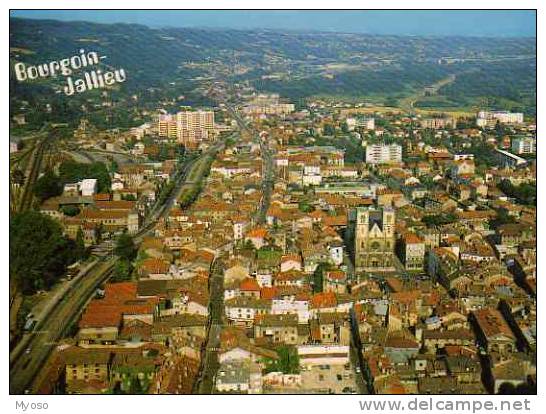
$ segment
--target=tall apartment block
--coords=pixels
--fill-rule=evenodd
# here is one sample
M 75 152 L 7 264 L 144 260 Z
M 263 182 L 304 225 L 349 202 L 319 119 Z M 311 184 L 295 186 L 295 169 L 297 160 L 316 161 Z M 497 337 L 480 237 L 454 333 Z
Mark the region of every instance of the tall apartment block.
M 402 148 L 400 145 L 394 144 L 387 145 L 383 144 L 374 144 L 366 146 L 366 164 L 379 164 L 394 163 L 398 163 L 402 161 Z
M 157 132 L 159 136 L 175 139 L 179 142 L 187 146 L 194 146 L 199 142 L 210 138 L 215 129 L 214 112 L 210 111 L 183 111 L 173 115 L 169 114 L 165 115 L 159 115 L 157 122 Z

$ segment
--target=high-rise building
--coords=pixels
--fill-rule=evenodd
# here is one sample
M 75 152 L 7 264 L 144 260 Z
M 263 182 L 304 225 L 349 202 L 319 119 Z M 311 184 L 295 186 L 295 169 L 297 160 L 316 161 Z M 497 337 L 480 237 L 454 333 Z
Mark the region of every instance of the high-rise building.
M 366 164 L 377 164 L 398 163 L 402 161 L 402 146 L 395 144 L 385 145 L 387 144 L 373 144 L 366 147 Z
M 215 129 L 214 112 L 210 111 L 183 111 L 176 114 L 177 115 L 165 114 L 159 115 L 157 121 L 157 132 L 159 136 L 175 139 L 186 145 L 193 145 L 200 141 L 208 139 L 213 134 Z
M 378 272 L 395 271 L 394 264 L 395 234 L 395 213 L 393 209 L 386 207 L 381 208 L 367 207 L 358 207 L 356 210 L 356 216 L 354 238 L 355 267 L 357 271 Z
M 160 137 L 177 138 L 177 125 L 176 120 L 171 114 L 167 115 L 161 114 L 163 115 L 159 115 L 157 122 L 157 133 Z
M 214 112 L 210 111 L 184 111 L 176 113 L 176 118 L 177 124 L 179 129 L 204 129 L 210 131 L 214 130 Z

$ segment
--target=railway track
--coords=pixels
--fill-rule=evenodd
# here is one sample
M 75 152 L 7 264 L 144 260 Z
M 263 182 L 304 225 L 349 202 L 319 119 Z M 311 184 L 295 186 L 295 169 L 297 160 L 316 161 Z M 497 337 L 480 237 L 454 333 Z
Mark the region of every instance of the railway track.
M 38 373 L 43 367 L 55 346 L 72 325 L 79 317 L 86 305 L 92 298 L 97 287 L 110 277 L 117 259 L 113 258 L 108 261 L 99 263 L 89 274 L 84 277 L 79 285 L 69 290 L 51 312 L 47 320 L 47 324 L 41 323 L 39 329 L 34 332 L 27 345 L 27 350 L 16 359 L 10 370 L 10 394 L 20 394 L 32 392 L 32 384 Z
M 44 366 L 50 357 L 54 348 L 73 323 L 78 319 L 98 286 L 108 280 L 118 259 L 116 255 L 104 262 L 99 262 L 82 278 L 81 282 L 71 287 L 46 317 L 39 323 L 38 327 L 26 344 L 27 351 L 15 358 L 10 370 L 10 394 L 33 393 L 33 384 L 39 372 Z M 141 242 L 143 238 L 161 218 L 165 217 L 173 203 L 179 195 L 180 189 L 185 183 L 187 174 L 194 164 L 203 157 L 208 156 L 218 151 L 224 146 L 224 142 L 219 142 L 199 157 L 191 161 L 182 171 L 178 178 L 179 184 L 161 207 L 157 206 L 152 215 L 145 225 L 134 237 L 136 243 Z
M 36 182 L 39 177 L 40 172 L 43 162 L 45 153 L 50 148 L 52 137 L 48 136 L 39 142 L 36 146 L 31 157 L 29 166 L 25 181 L 24 187 L 19 201 L 17 207 L 17 212 L 23 212 L 32 207 L 34 199 L 33 189 Z

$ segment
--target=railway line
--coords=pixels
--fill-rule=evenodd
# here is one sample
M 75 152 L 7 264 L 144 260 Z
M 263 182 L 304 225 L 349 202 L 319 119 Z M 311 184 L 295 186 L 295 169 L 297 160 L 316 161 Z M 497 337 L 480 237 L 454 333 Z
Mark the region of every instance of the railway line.
M 53 309 L 47 319 L 47 323 L 43 321 L 32 334 L 27 344 L 26 350 L 15 359 L 13 364 L 10 368 L 10 394 L 17 394 L 32 393 L 32 383 L 37 374 L 44 364 L 57 343 L 79 317 L 86 305 L 92 298 L 98 286 L 110 277 L 117 259 L 113 258 L 107 261 L 102 262 L 94 268 L 76 285 L 69 289 L 60 301 Z
M 13 361 L 10 367 L 10 394 L 32 393 L 33 382 L 39 371 L 45 364 L 59 340 L 65 335 L 70 326 L 78 319 L 89 300 L 93 297 L 97 287 L 108 280 L 118 259 L 117 256 L 109 256 L 105 261 L 97 261 L 77 283 L 73 283 L 58 302 L 51 307 L 51 311 L 44 316 L 23 346 L 19 346 L 18 353 L 10 356 L 10 361 Z M 223 141 L 219 141 L 200 156 L 190 161 L 180 172 L 176 179 L 178 183 L 162 205 L 155 206 L 143 226 L 134 237 L 135 243 L 140 243 L 146 235 L 150 232 L 160 219 L 166 216 L 180 194 L 181 190 L 186 182 L 186 178 L 196 163 L 204 157 L 214 154 L 225 145 Z M 23 347 L 27 347 L 23 354 L 22 350 Z
M 32 206 L 34 199 L 33 189 L 36 182 L 39 177 L 41 168 L 44 160 L 44 156 L 51 146 L 53 138 L 52 136 L 47 136 L 37 143 L 31 156 L 25 177 L 25 181 L 19 201 L 18 201 L 16 210 L 19 212 L 23 212 L 27 210 Z

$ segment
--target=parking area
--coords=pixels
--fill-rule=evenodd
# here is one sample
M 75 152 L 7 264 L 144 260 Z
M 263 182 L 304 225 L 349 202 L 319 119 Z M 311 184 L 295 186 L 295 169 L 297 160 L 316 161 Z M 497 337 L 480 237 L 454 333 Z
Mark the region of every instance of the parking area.
M 355 372 L 351 364 L 340 365 L 319 365 L 309 366 L 301 371 L 302 381 L 301 392 L 332 394 L 353 394 L 357 393 L 357 387 L 355 379 Z

